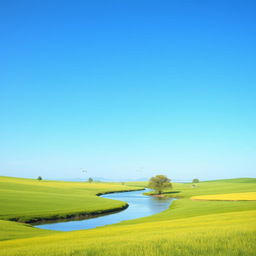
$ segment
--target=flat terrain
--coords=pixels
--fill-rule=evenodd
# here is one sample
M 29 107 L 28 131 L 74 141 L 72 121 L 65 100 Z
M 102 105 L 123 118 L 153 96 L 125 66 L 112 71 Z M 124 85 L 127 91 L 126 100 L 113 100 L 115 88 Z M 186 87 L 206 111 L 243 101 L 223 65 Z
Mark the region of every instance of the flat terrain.
M 246 192 L 244 193 L 232 193 L 228 194 L 212 195 L 197 196 L 191 197 L 191 199 L 198 200 L 217 200 L 234 201 L 255 201 L 256 199 L 256 192 Z
M 8 198 L 9 194 L 5 189 L 5 195 L 1 195 L 1 209 L 4 209 L 4 220 L 0 221 L 1 229 L 0 234 L 3 241 L 0 244 L 1 256 L 39 256 L 43 255 L 56 256 L 92 256 L 96 255 L 121 256 L 132 255 L 137 256 L 141 255 L 150 256 L 189 256 L 193 255 L 222 256 L 254 256 L 256 249 L 255 241 L 256 233 L 256 201 L 210 201 L 190 200 L 194 196 L 216 195 L 240 193 L 256 192 L 256 179 L 234 179 L 232 180 L 225 180 L 202 182 L 195 187 L 190 184 L 174 184 L 173 190 L 166 193 L 167 196 L 178 197 L 168 210 L 152 216 L 124 222 L 106 227 L 97 228 L 92 230 L 87 230 L 67 232 L 56 232 L 37 229 L 21 223 L 6 221 L 13 214 L 21 218 L 18 214 L 25 213 L 30 216 L 29 212 L 19 208 L 19 204 L 14 209 L 15 201 L 10 205 Z M 100 198 L 94 196 L 97 192 L 109 190 L 111 185 L 121 191 L 120 184 L 94 184 L 101 187 L 91 189 L 87 188 L 90 184 L 78 183 L 77 187 L 72 183 L 54 182 L 59 185 L 61 191 L 72 190 L 79 190 L 73 196 L 83 198 L 88 206 L 94 204 L 91 209 L 101 208 Z M 17 179 L 13 179 L 13 186 L 11 178 L 1 178 L 3 184 L 8 180 L 10 195 L 12 195 L 12 190 L 16 190 L 18 197 L 20 191 L 16 185 Z M 34 200 L 39 203 L 42 197 L 34 195 Z M 31 192 L 36 191 L 38 181 L 34 181 L 34 187 Z M 32 180 L 24 180 L 30 188 Z M 107 207 L 113 201 L 108 201 L 103 206 Z M 139 186 L 140 184 L 125 183 L 127 185 Z M 54 205 L 50 205 L 47 209 L 55 209 Z M 87 202 L 87 197 L 95 199 Z M 22 191 L 27 189 L 24 183 Z M 119 207 L 121 202 L 114 202 Z M 34 201 L 29 201 L 32 206 Z M 146 183 L 141 183 L 142 187 Z M 40 208 L 42 213 L 44 208 Z M 41 182 L 38 186 L 42 186 Z

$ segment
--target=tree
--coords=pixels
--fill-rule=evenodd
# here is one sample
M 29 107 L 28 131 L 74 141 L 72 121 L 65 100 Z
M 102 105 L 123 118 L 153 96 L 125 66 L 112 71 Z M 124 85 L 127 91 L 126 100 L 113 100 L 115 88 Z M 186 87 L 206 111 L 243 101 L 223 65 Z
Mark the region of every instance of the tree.
M 93 181 L 94 180 L 90 177 L 88 180 L 89 183 L 92 183 Z
M 40 176 L 38 176 L 37 180 L 40 181 L 42 180 L 42 177 Z
M 171 189 L 172 187 L 172 185 L 171 180 L 164 175 L 157 175 L 153 177 L 149 180 L 149 182 L 148 187 L 153 189 L 159 193 L 157 194 L 162 194 L 163 190 L 167 189 Z
M 195 178 L 192 180 L 192 183 L 199 183 L 199 179 Z

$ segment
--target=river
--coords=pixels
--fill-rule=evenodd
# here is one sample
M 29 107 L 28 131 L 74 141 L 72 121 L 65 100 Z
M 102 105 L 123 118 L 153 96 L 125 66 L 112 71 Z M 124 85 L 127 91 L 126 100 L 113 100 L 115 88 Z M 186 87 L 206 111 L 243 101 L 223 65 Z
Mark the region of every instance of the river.
M 144 191 L 121 192 L 102 195 L 101 197 L 117 200 L 124 201 L 128 203 L 129 207 L 122 211 L 102 216 L 100 216 L 88 219 L 67 221 L 65 222 L 60 222 L 44 224 L 37 225 L 34 227 L 51 230 L 62 231 L 67 231 L 87 229 L 91 229 L 102 226 L 118 223 L 122 221 L 134 219 L 152 215 L 163 211 L 169 208 L 170 204 L 175 199 L 169 198 L 160 198 L 149 196 L 142 195 L 145 192 L 149 190 L 142 190 Z

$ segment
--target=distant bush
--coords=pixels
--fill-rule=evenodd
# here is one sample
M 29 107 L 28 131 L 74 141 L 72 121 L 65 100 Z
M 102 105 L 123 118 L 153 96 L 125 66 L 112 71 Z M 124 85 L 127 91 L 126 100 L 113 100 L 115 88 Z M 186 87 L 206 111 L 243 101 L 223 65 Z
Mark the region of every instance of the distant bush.
M 195 178 L 192 180 L 192 183 L 199 183 L 199 179 Z
M 89 183 L 92 183 L 93 181 L 94 180 L 90 177 L 88 180 Z
M 38 176 L 37 180 L 41 181 L 43 178 L 40 176 Z

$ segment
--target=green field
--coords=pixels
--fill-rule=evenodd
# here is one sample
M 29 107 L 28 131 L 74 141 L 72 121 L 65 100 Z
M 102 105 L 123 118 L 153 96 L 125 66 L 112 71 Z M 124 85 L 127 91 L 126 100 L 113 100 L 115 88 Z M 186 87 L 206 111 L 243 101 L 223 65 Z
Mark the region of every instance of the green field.
M 124 222 L 110 226 L 87 230 L 67 232 L 57 232 L 37 229 L 29 225 L 6 220 L 15 219 L 22 221 L 29 221 L 39 217 L 46 218 L 55 214 L 59 216 L 75 213 L 100 211 L 124 206 L 124 203 L 103 198 L 95 197 L 95 194 L 102 192 L 134 189 L 145 185 L 145 183 L 128 183 L 124 186 L 118 184 L 96 183 L 91 184 L 85 183 L 45 181 L 41 182 L 33 180 L 1 177 L 1 190 L 0 197 L 1 215 L 0 246 L 1 256 L 39 256 L 43 255 L 56 256 L 92 256 L 96 255 L 117 256 L 140 256 L 188 256 L 192 255 L 199 256 L 254 256 L 256 249 L 256 201 L 209 201 L 191 200 L 191 196 L 216 195 L 236 193 L 256 192 L 256 179 L 239 179 L 202 182 L 195 187 L 190 184 L 173 184 L 173 190 L 166 193 L 166 196 L 178 197 L 168 210 L 152 216 Z
M 117 184 L 100 183 L 74 182 L 48 181 L 40 181 L 31 179 L 27 179 L 6 177 L 0 177 L 0 209 L 1 207 L 0 219 L 5 220 L 14 220 L 22 222 L 34 222 L 39 220 L 56 219 L 79 216 L 79 215 L 100 213 L 122 208 L 126 206 L 127 203 L 99 197 L 96 197 L 96 194 L 117 191 L 122 191 L 138 189 L 141 188 L 125 186 Z

